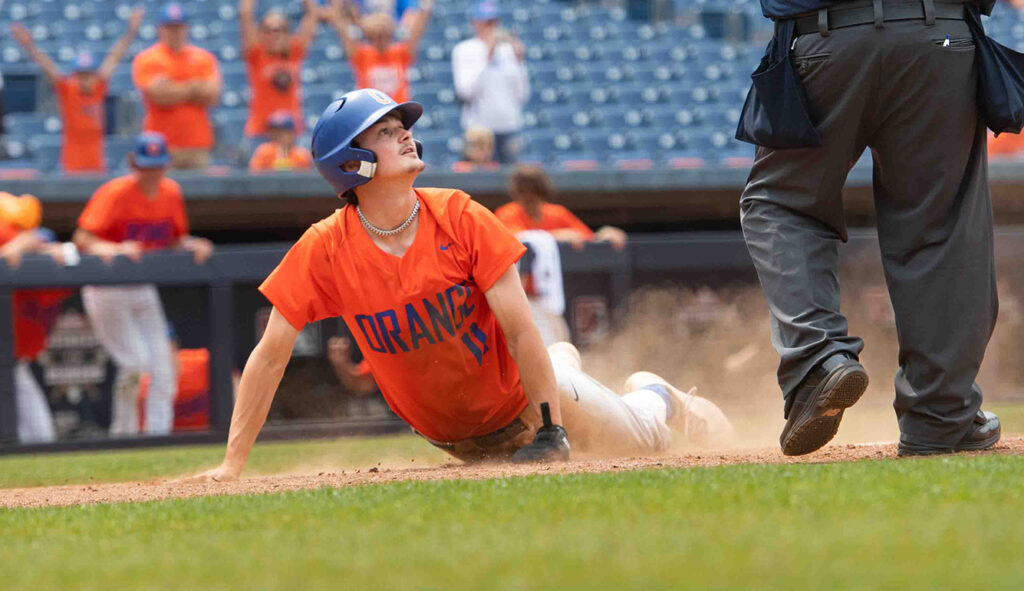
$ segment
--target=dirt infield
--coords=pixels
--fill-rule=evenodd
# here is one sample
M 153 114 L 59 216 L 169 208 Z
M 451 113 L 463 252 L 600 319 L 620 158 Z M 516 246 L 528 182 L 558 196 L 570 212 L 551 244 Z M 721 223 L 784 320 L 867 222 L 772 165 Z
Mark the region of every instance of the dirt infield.
M 592 473 L 652 469 L 708 467 L 742 464 L 771 464 L 824 463 L 896 458 L 896 445 L 891 443 L 833 445 L 813 454 L 797 458 L 784 457 L 777 449 L 737 451 L 608 460 L 583 460 L 560 464 L 536 465 L 487 464 L 469 465 L 453 464 L 421 469 L 375 469 L 297 475 L 252 477 L 229 483 L 195 483 L 165 480 L 106 484 L 60 486 L 0 490 L 0 508 L 18 508 L 81 505 L 103 503 L 144 502 L 168 499 L 207 496 L 261 494 L 326 487 L 347 487 L 405 481 L 424 481 L 466 479 L 483 479 L 534 475 Z M 1005 455 L 1024 455 L 1024 436 L 1003 439 L 990 453 Z

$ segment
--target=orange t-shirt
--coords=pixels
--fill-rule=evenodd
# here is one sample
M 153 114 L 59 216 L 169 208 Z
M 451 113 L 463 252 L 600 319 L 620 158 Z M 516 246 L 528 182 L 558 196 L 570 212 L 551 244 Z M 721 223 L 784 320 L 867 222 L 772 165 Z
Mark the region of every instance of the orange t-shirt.
M 131 240 L 140 242 L 146 250 L 166 248 L 176 244 L 181 237 L 188 234 L 188 225 L 181 188 L 177 182 L 165 177 L 161 179 L 157 196 L 151 200 L 140 190 L 133 175 L 125 175 L 111 180 L 100 186 L 92 196 L 78 220 L 78 226 L 104 240 L 116 242 Z
M 1004 133 L 995 138 L 989 131 L 988 146 L 988 154 L 991 156 L 1015 156 L 1024 154 L 1024 135 L 1020 134 Z
M 62 165 L 65 171 L 92 172 L 102 172 L 106 169 L 103 157 L 103 138 L 105 131 L 105 100 L 108 86 L 105 80 L 97 79 L 90 93 L 82 93 L 79 85 L 71 75 L 58 80 L 55 85 L 55 92 L 59 102 L 59 107 L 63 121 Z
M 14 340 L 16 358 L 26 360 L 35 359 L 45 348 L 49 331 L 59 315 L 64 301 L 73 294 L 69 289 L 43 289 L 41 290 L 15 290 L 13 300 Z M 0 247 L 19 235 L 24 231 L 7 220 L 0 220 Z
M 293 146 L 286 155 L 274 142 L 267 142 L 260 145 L 253 154 L 249 164 L 250 171 L 288 170 L 301 169 L 308 169 L 312 167 L 312 155 L 308 150 L 300 146 Z
M 248 136 L 265 134 L 267 120 L 272 113 L 279 110 L 285 110 L 291 112 L 297 127 L 296 131 L 301 133 L 302 114 L 301 103 L 301 66 L 306 56 L 306 48 L 299 39 L 293 37 L 287 55 L 283 56 L 272 54 L 266 51 L 262 44 L 256 44 L 247 51 L 245 57 L 252 95 L 250 103 L 249 114 L 244 133 Z M 274 80 L 286 76 L 290 81 L 283 91 L 275 85 Z
M 543 203 L 541 211 L 541 220 L 538 222 L 530 217 L 523 207 L 518 202 L 510 202 L 498 208 L 494 213 L 512 233 L 517 233 L 527 230 L 542 230 L 550 232 L 558 230 L 571 229 L 577 231 L 586 239 L 594 238 L 594 232 L 576 216 L 563 206 L 550 203 Z
M 177 354 L 179 370 L 177 388 L 173 403 L 174 413 L 173 428 L 174 432 L 201 430 L 209 427 L 210 419 L 210 409 L 209 350 L 204 348 L 198 349 L 180 349 Z M 138 413 L 140 430 L 144 428 L 146 412 L 146 401 L 151 383 L 151 376 L 144 373 L 139 383 Z
M 357 88 L 375 88 L 384 92 L 400 103 L 410 100 L 411 95 L 408 79 L 407 70 L 415 61 L 415 56 L 406 43 L 393 43 L 382 53 L 370 44 L 361 43 L 350 60 L 354 73 Z
M 175 53 L 162 43 L 158 43 L 137 54 L 132 65 L 133 81 L 142 94 L 146 112 L 143 124 L 144 131 L 155 131 L 164 134 L 170 148 L 207 148 L 213 145 L 214 137 L 207 107 L 191 102 L 180 103 L 172 106 L 161 106 L 154 103 L 148 96 L 145 90 L 162 77 L 178 83 L 193 80 L 219 80 L 220 75 L 216 58 L 209 52 L 196 46 L 185 46 L 181 52 Z
M 309 228 L 259 289 L 294 327 L 341 315 L 351 332 L 391 409 L 421 434 L 438 441 L 455 441 L 491 433 L 510 424 L 527 406 L 518 371 L 499 325 L 483 294 L 523 255 L 525 249 L 488 210 L 455 189 L 416 189 L 422 205 L 414 243 L 401 258 L 386 253 L 376 246 L 360 223 L 354 207 L 346 206 Z

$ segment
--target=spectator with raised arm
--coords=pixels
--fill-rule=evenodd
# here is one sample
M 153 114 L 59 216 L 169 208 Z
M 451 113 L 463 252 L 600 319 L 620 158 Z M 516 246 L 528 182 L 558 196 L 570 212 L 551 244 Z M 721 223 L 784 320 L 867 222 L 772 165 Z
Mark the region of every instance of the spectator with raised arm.
M 214 144 L 214 134 L 208 110 L 218 102 L 221 90 L 221 79 L 216 58 L 207 50 L 188 44 L 188 17 L 183 7 L 175 2 L 163 6 L 158 31 L 158 42 L 137 55 L 133 63 L 133 79 L 143 97 L 145 107 L 144 130 L 158 132 L 165 136 L 170 150 L 171 166 L 180 169 L 204 169 L 209 165 L 210 152 Z
M 358 41 L 352 33 L 351 11 L 346 8 L 344 0 L 333 0 L 332 8 L 329 12 L 331 24 L 336 31 L 355 74 L 356 88 L 377 88 L 401 103 L 410 100 L 411 92 L 408 77 L 408 68 L 415 63 L 419 44 L 432 14 L 433 0 L 424 0 L 412 21 L 405 41 L 395 41 L 395 21 L 389 14 L 382 12 L 375 13 L 362 17 L 359 23 L 364 41 Z
M 296 145 L 296 136 L 294 119 L 289 111 L 283 110 L 274 113 L 269 117 L 266 126 L 267 131 L 270 141 L 262 144 L 256 149 L 250 161 L 249 168 L 252 172 L 291 170 L 303 170 L 312 168 L 312 156 L 309 150 L 304 147 Z
M 242 48 L 251 88 L 251 97 L 245 135 L 251 137 L 267 134 L 266 123 L 271 114 L 284 109 L 291 113 L 300 128 L 302 117 L 300 72 L 308 47 L 316 33 L 320 15 L 320 9 L 313 0 L 303 0 L 304 12 L 302 19 L 294 33 L 289 32 L 289 21 L 283 13 L 275 9 L 266 13 L 257 27 L 255 16 L 255 0 L 240 0 L 238 12 L 241 26 Z
M 136 35 L 144 15 L 143 9 L 136 7 L 130 16 L 126 32 L 111 48 L 107 55 L 97 69 L 93 56 L 84 52 L 77 55 L 72 73 L 66 75 L 53 60 L 36 46 L 29 31 L 20 23 L 11 24 L 11 35 L 25 50 L 53 85 L 63 123 L 63 139 L 61 157 L 62 168 L 65 172 L 84 173 L 101 173 L 105 171 L 103 139 L 106 125 L 105 104 L 109 81 L 117 66 L 123 59 Z
M 501 27 L 499 5 L 492 0 L 483 0 L 471 9 L 470 16 L 475 33 L 474 37 L 461 42 L 452 50 L 452 67 L 456 93 L 463 105 L 461 122 L 463 129 L 482 127 L 493 131 L 499 161 L 503 164 L 515 163 L 521 148 L 522 108 L 528 99 L 530 90 L 523 43 Z

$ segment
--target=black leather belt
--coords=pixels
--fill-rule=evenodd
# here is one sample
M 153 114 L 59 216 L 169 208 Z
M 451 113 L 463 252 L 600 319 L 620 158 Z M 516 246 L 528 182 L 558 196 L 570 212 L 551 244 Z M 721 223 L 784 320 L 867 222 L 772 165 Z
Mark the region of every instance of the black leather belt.
M 473 438 L 452 442 L 442 442 L 433 440 L 421 434 L 422 437 L 435 446 L 445 450 L 458 451 L 465 448 L 474 449 L 485 449 L 499 446 L 511 440 L 528 429 L 527 425 L 518 417 L 504 427 L 493 432 Z
M 964 2 L 934 2 L 930 0 L 883 1 L 874 0 L 869 2 L 843 3 L 811 13 L 796 16 L 795 35 L 803 35 L 817 33 L 827 36 L 829 31 L 844 28 L 869 24 L 882 28 L 885 21 L 925 20 L 930 26 L 936 19 L 949 20 L 964 20 Z

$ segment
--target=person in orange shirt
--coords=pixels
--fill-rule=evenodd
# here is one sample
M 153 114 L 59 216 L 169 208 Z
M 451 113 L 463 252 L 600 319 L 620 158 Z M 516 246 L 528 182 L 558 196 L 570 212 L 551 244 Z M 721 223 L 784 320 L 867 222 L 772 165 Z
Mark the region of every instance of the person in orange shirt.
M 390 408 L 424 438 L 459 459 L 510 458 L 519 461 L 567 460 L 570 434 L 578 448 L 616 453 L 663 450 L 670 441 L 670 422 L 692 437 L 727 435 L 731 428 L 721 411 L 707 400 L 677 390 L 653 374 L 635 374 L 629 380 L 630 392 L 621 397 L 581 372 L 579 354 L 569 343 L 559 343 L 546 350 L 532 321 L 515 265 L 525 249 L 490 212 L 460 190 L 413 188 L 414 181 L 425 166 L 410 130 L 424 110 L 415 102 L 398 103 L 377 89 L 354 90 L 328 105 L 313 131 L 313 157 L 319 172 L 348 204 L 309 228 L 260 287 L 273 306 L 265 332 L 244 367 L 234 410 L 223 464 L 196 477 L 200 480 L 230 480 L 238 477 L 270 407 L 299 332 L 307 323 L 340 316 L 349 328 Z
M 1024 156 L 1024 135 L 1008 133 L 1002 133 L 998 136 L 994 136 L 990 131 L 987 145 L 989 156 L 993 158 L 1019 158 Z
M 416 11 L 405 41 L 395 41 L 395 21 L 388 13 L 378 12 L 362 17 L 359 24 L 365 42 L 359 42 L 352 35 L 350 19 L 343 0 L 334 0 L 332 8 L 326 13 L 336 31 L 354 72 L 357 88 L 374 88 L 384 92 L 400 103 L 412 98 L 407 71 L 415 62 L 420 41 L 431 16 L 434 1 L 426 0 L 420 4 L 420 10 Z
M 73 72 L 66 76 L 51 58 L 36 46 L 29 31 L 18 22 L 11 25 L 12 37 L 19 42 L 31 58 L 38 64 L 49 81 L 53 84 L 63 122 L 63 139 L 61 161 L 64 172 L 83 173 L 101 173 L 105 171 L 103 140 L 106 125 L 105 106 L 109 79 L 127 52 L 139 29 L 144 13 L 141 8 L 136 8 L 129 19 L 127 31 L 112 47 L 98 69 L 91 54 L 82 52 L 77 56 Z
M 290 111 L 283 110 L 276 112 L 269 117 L 266 128 L 271 141 L 261 144 L 255 151 L 250 161 L 249 168 L 252 172 L 309 169 L 312 165 L 312 156 L 306 148 L 296 145 L 295 123 Z
M 303 0 L 304 15 L 294 35 L 289 34 L 288 18 L 278 10 L 267 12 L 258 29 L 254 18 L 255 0 L 240 0 L 238 12 L 241 26 L 242 50 L 247 67 L 251 90 L 251 97 L 245 133 L 249 137 L 267 134 L 266 122 L 271 114 L 280 110 L 288 110 L 301 127 L 302 118 L 300 73 L 308 45 L 315 35 L 320 17 L 320 10 L 313 0 Z
M 33 375 L 29 365 L 46 347 L 48 334 L 61 309 L 62 304 L 72 293 L 68 289 L 43 289 L 39 290 L 16 290 L 13 298 L 15 367 L 14 374 L 16 407 L 18 426 L 18 440 L 22 443 L 45 443 L 57 438 L 52 416 L 45 394 Z M 40 201 L 32 195 L 15 196 L 0 191 L 0 256 L 9 268 L 18 268 L 24 255 L 35 252 L 48 255 L 60 264 L 64 264 L 64 250 L 60 244 L 48 241 L 39 226 L 42 211 Z
M 109 262 L 116 256 L 125 256 L 138 263 L 149 250 L 177 248 L 192 252 L 197 263 L 204 263 L 213 251 L 209 240 L 190 236 L 180 185 L 164 175 L 170 160 L 165 139 L 159 133 L 145 132 L 138 136 L 135 147 L 130 156 L 131 174 L 113 179 L 99 187 L 90 199 L 80 217 L 72 240 L 83 253 L 96 255 Z M 164 435 L 170 432 L 173 419 L 173 396 L 175 381 L 167 324 L 156 287 L 147 285 L 86 286 L 82 288 L 82 300 L 97 337 L 113 358 L 118 368 L 114 389 L 111 435 L 132 436 L 138 432 L 135 404 L 142 373 L 151 375 L 145 432 L 152 435 Z
M 210 152 L 214 144 L 214 134 L 208 111 L 220 99 L 221 81 L 217 60 L 210 52 L 187 43 L 188 33 L 187 16 L 183 7 L 175 2 L 162 8 L 157 43 L 138 54 L 133 61 L 132 70 L 134 83 L 142 95 L 145 108 L 143 130 L 159 132 L 165 136 L 170 147 L 171 165 L 179 169 L 205 169 L 209 163 Z
M 542 168 L 532 165 L 520 165 L 509 177 L 508 188 L 513 201 L 498 208 L 494 213 L 512 233 L 518 233 L 525 230 L 543 230 L 551 233 L 557 240 L 571 243 L 577 250 L 587 242 L 609 242 L 617 249 L 623 248 L 627 240 L 626 234 L 621 229 L 610 226 L 604 226 L 595 233 L 585 224 L 565 207 L 550 202 L 554 194 L 550 180 Z

